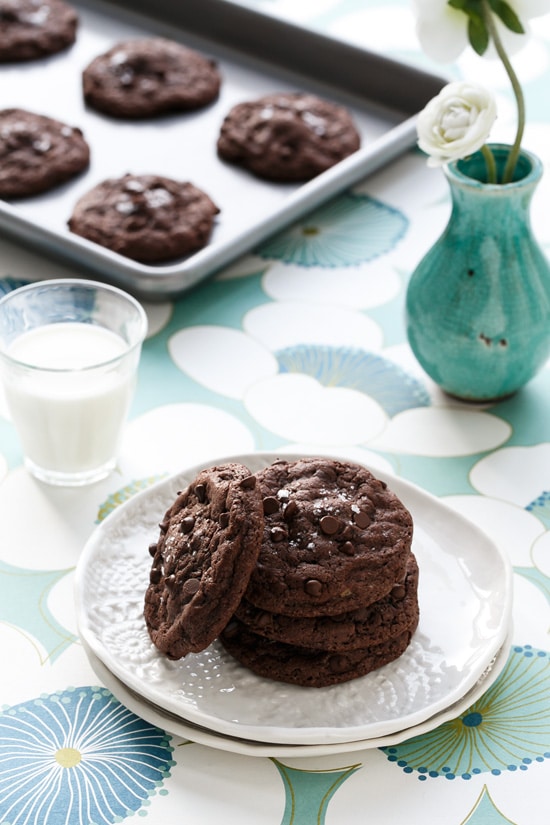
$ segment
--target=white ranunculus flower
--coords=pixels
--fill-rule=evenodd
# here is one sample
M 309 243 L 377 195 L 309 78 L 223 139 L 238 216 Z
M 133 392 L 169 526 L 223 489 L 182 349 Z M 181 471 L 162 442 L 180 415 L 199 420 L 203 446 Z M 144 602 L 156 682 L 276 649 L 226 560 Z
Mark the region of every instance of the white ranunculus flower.
M 492 94 L 485 88 L 468 82 L 458 81 L 446 85 L 436 97 L 432 99 L 420 113 L 417 122 L 418 146 L 429 156 L 428 165 L 439 166 L 470 155 L 480 149 L 486 142 L 497 115 L 496 103 Z
M 468 15 L 460 9 L 455 9 L 448 4 L 448 0 L 412 0 L 416 18 L 416 32 L 422 48 L 425 53 L 437 62 L 446 63 L 454 62 L 458 58 L 469 43 L 468 32 Z M 503 25 L 499 19 L 495 21 L 508 54 L 518 51 L 526 43 L 529 30 L 528 21 L 532 18 L 550 12 L 550 0 L 507 0 L 508 4 L 515 12 L 521 21 L 526 35 L 519 35 L 512 32 Z M 486 55 L 496 57 L 494 49 L 490 47 Z

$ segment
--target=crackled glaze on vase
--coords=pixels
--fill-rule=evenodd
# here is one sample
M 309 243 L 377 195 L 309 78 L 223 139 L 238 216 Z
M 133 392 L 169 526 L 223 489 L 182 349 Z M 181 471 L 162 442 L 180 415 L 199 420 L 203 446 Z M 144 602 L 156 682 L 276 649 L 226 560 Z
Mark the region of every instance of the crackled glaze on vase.
M 542 165 L 536 156 L 524 151 L 520 157 L 513 182 L 504 185 L 484 183 L 484 161 L 481 153 L 450 165 L 445 169 L 452 196 L 452 211 L 447 227 L 414 271 L 408 287 L 406 306 L 408 339 L 416 358 L 431 378 L 450 394 L 471 401 L 494 400 L 514 393 L 538 372 L 550 355 L 550 266 L 531 229 L 529 209 L 533 193 L 542 175 Z M 509 147 L 497 145 L 493 147 L 498 168 L 502 168 Z

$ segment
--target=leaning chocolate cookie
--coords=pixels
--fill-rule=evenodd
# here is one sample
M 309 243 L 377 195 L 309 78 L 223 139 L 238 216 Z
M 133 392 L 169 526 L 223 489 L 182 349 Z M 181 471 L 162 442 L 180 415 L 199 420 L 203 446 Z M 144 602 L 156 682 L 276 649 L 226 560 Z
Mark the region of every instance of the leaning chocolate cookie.
M 387 642 L 369 647 L 341 652 L 325 651 L 290 645 L 266 639 L 251 632 L 235 618 L 225 629 L 220 637 L 221 643 L 234 658 L 258 676 L 305 687 L 315 687 L 320 688 L 342 683 L 365 675 L 395 660 L 404 653 L 416 628 L 416 623 L 412 623 L 410 628 Z
M 218 154 L 222 159 L 246 169 L 258 176 L 269 180 L 285 182 L 309 180 L 328 169 L 360 148 L 360 136 L 350 114 L 344 107 L 310 94 L 296 92 L 266 95 L 256 100 L 239 103 L 232 108 L 223 121 L 217 143 Z
M 0 198 L 20 198 L 39 194 L 49 190 L 71 179 L 88 167 L 90 158 L 90 150 L 81 130 L 70 126 L 55 119 L 17 108 L 0 110 Z
M 83 71 L 83 95 L 87 104 L 97 110 L 118 118 L 141 118 L 154 116 L 168 112 L 198 109 L 205 106 L 217 98 L 221 82 L 221 78 L 215 62 L 195 51 L 168 39 L 156 37 L 120 41 L 106 52 L 96 57 Z
M 259 552 L 263 522 L 261 497 L 255 476 L 242 464 L 228 463 L 201 471 L 187 488 L 181 492 L 164 516 L 158 541 L 149 548 L 153 556 L 149 584 L 145 594 L 144 615 L 148 631 L 155 646 L 170 659 L 178 659 L 189 653 L 203 650 L 213 641 L 228 623 L 241 598 Z
M 382 644 L 396 637 L 417 624 L 419 615 L 418 592 L 419 569 L 412 551 L 408 560 L 406 577 L 402 580 L 396 581 L 388 595 L 366 607 L 332 616 L 299 617 L 270 612 L 259 609 L 243 598 L 236 611 L 236 617 L 252 632 L 263 637 L 288 644 L 329 651 L 343 652 Z
M 220 211 L 207 194 L 189 182 L 179 182 L 159 175 L 137 175 L 127 174 L 120 178 L 107 179 L 82 196 L 76 204 L 67 225 L 72 232 L 131 259 L 146 263 L 158 263 L 182 257 L 207 245 L 212 230 L 214 217 Z
M 261 551 L 246 592 L 246 600 L 262 610 L 294 616 L 336 615 L 363 608 L 389 594 L 395 583 L 404 578 L 412 542 L 413 526 L 411 514 L 394 493 L 362 465 L 320 457 L 291 461 L 279 460 L 257 473 L 264 504 L 265 524 Z
M 62 51 L 74 43 L 78 24 L 78 17 L 74 8 L 61 0 L 0 0 L 0 62 L 16 62 L 38 59 Z

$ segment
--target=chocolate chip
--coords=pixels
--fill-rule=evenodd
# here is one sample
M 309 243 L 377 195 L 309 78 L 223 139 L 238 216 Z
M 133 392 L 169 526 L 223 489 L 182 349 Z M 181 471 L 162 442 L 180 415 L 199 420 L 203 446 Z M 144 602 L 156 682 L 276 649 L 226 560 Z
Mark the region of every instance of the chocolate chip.
M 291 521 L 295 516 L 298 512 L 298 506 L 295 500 L 291 499 L 284 509 L 283 517 L 286 522 Z
M 157 567 L 153 567 L 150 572 L 150 576 L 149 576 L 151 584 L 157 584 L 160 580 L 162 575 L 161 570 L 161 569 Z
M 255 489 L 257 480 L 255 475 L 251 475 L 241 480 L 240 485 L 241 489 L 251 490 Z
M 180 526 L 181 532 L 185 534 L 190 533 L 195 525 L 195 518 L 192 516 L 187 516 L 182 519 Z
M 190 578 L 185 581 L 182 588 L 182 593 L 184 597 L 189 598 L 195 594 L 199 590 L 200 584 L 199 580 L 195 578 Z
M 230 518 L 229 512 L 226 511 L 222 513 L 221 514 L 219 518 L 219 524 L 222 529 L 223 529 L 227 528 L 229 524 Z
M 349 668 L 349 664 L 348 660 L 346 656 L 339 654 L 331 656 L 328 662 L 329 668 L 332 673 L 343 673 Z
M 279 509 L 279 504 L 278 499 L 272 496 L 268 496 L 263 499 L 263 509 L 264 515 L 271 515 L 276 513 Z
M 304 589 L 307 594 L 313 596 L 317 596 L 321 595 L 322 591 L 322 584 L 319 580 L 313 579 L 308 579 L 304 584 Z
M 371 524 L 371 520 L 368 514 L 363 511 L 359 511 L 354 513 L 353 518 L 355 525 L 361 529 L 365 529 Z
M 286 537 L 286 531 L 281 527 L 275 527 L 270 530 L 270 536 L 272 541 L 276 543 L 283 541 Z
M 158 525 L 162 533 L 166 533 L 168 529 L 170 524 L 170 520 L 165 520 Z
M 405 588 L 403 584 L 398 584 L 393 587 L 390 594 L 390 598 L 394 601 L 400 601 L 404 599 L 406 592 Z
M 261 612 L 257 618 L 257 623 L 258 627 L 265 629 L 269 627 L 272 623 L 272 619 L 271 615 L 267 612 Z
M 154 556 L 157 550 L 158 544 L 156 543 L 151 543 L 148 548 L 148 551 L 151 556 Z
M 335 468 L 328 466 L 323 467 L 319 467 L 316 472 L 316 476 L 324 480 L 331 482 L 335 481 L 337 474 Z
M 340 521 L 336 518 L 327 514 L 326 516 L 322 517 L 320 521 L 320 525 L 322 532 L 328 535 L 333 535 L 337 533 L 341 525 Z
M 370 607 L 366 607 L 353 611 L 353 622 L 368 623 L 370 627 L 374 628 L 379 627 L 382 623 L 382 616 L 377 610 Z
M 354 545 L 351 541 L 347 541 L 340 545 L 340 549 L 345 555 L 352 556 L 354 555 L 355 549 Z
M 206 488 L 204 484 L 197 484 L 195 488 L 195 494 L 197 498 L 200 503 L 204 503 L 206 499 Z

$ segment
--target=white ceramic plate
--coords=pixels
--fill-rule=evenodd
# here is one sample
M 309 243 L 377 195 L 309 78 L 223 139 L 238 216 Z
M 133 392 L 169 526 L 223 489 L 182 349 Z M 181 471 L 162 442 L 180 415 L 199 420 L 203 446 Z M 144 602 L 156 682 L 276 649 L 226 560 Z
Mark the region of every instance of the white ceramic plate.
M 96 530 L 83 550 L 76 572 L 77 619 L 82 639 L 116 677 L 135 693 L 169 713 L 214 732 L 251 741 L 296 745 L 340 743 L 377 738 L 420 724 L 461 699 L 474 686 L 502 646 L 509 627 L 511 603 L 511 567 L 502 553 L 477 527 L 427 493 L 395 476 L 376 471 L 412 512 L 415 525 L 413 547 L 420 567 L 420 624 L 407 650 L 399 659 L 363 677 L 339 685 L 318 689 L 296 687 L 258 677 L 236 662 L 216 641 L 204 652 L 190 655 L 176 662 L 168 660 L 151 644 L 141 611 L 151 562 L 147 546 L 158 538 L 158 524 L 178 491 L 186 486 L 202 467 L 227 461 L 242 461 L 253 473 L 279 457 L 271 452 L 223 457 L 188 469 L 138 494 L 114 511 Z M 284 455 L 289 461 L 299 456 Z
M 107 667 L 84 645 L 92 668 L 102 682 L 118 700 L 136 714 L 150 723 L 170 733 L 199 744 L 225 751 L 249 756 L 278 758 L 289 757 L 315 757 L 391 746 L 428 732 L 448 721 L 457 718 L 485 693 L 501 673 L 508 658 L 511 641 L 509 636 L 483 675 L 462 699 L 420 724 L 385 736 L 350 742 L 309 745 L 288 745 L 253 741 L 229 736 L 199 727 L 149 702 L 134 692 L 109 671 Z

